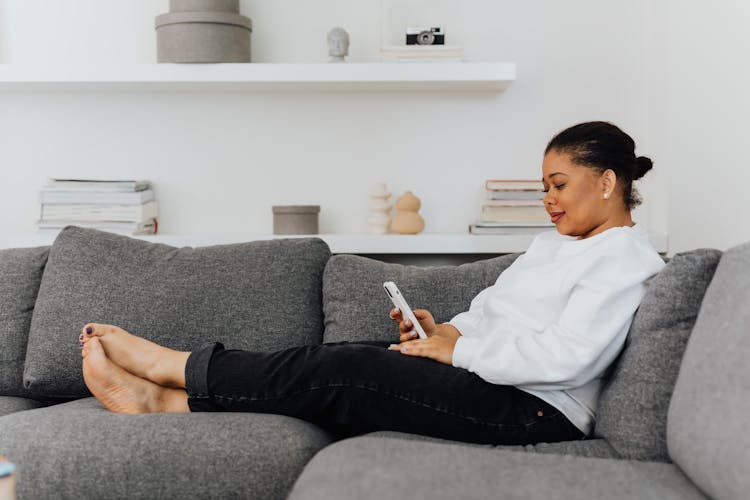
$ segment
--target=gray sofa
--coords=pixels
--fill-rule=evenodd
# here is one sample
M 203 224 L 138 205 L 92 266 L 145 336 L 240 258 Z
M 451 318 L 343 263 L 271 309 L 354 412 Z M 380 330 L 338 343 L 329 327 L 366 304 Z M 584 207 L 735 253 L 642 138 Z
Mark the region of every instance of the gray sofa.
M 78 333 L 88 321 L 113 323 L 170 347 L 188 350 L 210 341 L 220 341 L 230 348 L 269 350 L 322 342 L 394 339 L 394 326 L 386 315 L 390 304 L 380 288 L 383 280 L 395 280 L 415 307 L 429 307 L 441 322 L 462 310 L 518 256 L 508 255 L 455 267 L 422 268 L 385 263 L 353 255 L 332 255 L 323 241 L 313 238 L 178 249 L 91 230 L 66 227 L 51 247 L 0 250 L 0 341 L 5 348 L 0 356 L 0 452 L 18 464 L 18 498 L 291 498 L 296 499 L 409 498 L 747 498 L 750 494 L 750 438 L 744 426 L 750 404 L 750 256 L 750 243 L 723 252 L 705 249 L 676 254 L 651 282 L 633 323 L 626 347 L 613 367 L 601 397 L 595 435 L 586 440 L 519 447 L 457 442 L 385 430 L 338 441 L 320 425 L 280 415 L 217 413 L 192 414 L 118 415 L 109 413 L 88 393 L 81 377 Z

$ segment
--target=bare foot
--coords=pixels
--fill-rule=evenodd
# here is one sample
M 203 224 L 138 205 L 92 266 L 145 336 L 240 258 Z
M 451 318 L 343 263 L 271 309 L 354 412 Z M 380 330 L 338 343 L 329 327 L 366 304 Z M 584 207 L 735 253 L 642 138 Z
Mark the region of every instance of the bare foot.
M 172 350 L 131 334 L 121 328 L 111 325 L 89 323 L 83 327 L 79 340 L 84 345 L 94 338 L 98 338 L 107 356 L 111 361 L 137 376 L 151 381 L 164 387 L 185 388 L 185 365 L 190 353 Z
M 98 337 L 88 339 L 82 350 L 83 364 L 83 375 L 86 385 L 95 397 L 109 410 L 116 413 L 136 414 L 145 413 L 185 413 L 189 412 L 186 392 L 178 389 L 169 389 L 133 375 L 109 360 Z

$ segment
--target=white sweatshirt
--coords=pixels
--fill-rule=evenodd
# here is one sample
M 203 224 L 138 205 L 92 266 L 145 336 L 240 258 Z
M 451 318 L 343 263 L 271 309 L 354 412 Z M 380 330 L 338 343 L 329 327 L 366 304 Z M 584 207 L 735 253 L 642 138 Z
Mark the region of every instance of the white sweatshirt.
M 602 377 L 622 348 L 634 314 L 645 292 L 645 281 L 664 267 L 664 262 L 649 242 L 646 231 L 636 224 L 632 227 L 616 227 L 582 240 L 552 231 L 538 235 L 525 253 L 501 274 L 494 285 L 480 292 L 472 301 L 469 311 L 457 315 L 449 322 L 461 332 L 453 353 L 453 365 L 474 372 L 483 379 L 494 384 L 511 385 L 538 397 L 559 410 L 587 436 L 592 429 Z

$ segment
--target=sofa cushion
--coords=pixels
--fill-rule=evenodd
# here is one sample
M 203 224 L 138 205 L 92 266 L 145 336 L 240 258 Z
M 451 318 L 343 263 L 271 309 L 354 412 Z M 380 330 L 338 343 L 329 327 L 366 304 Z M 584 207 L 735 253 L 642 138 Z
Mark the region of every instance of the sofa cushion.
M 289 498 L 293 500 L 372 500 L 411 498 L 436 500 L 471 499 L 529 499 L 533 500 L 634 499 L 684 500 L 705 498 L 673 464 L 523 453 L 484 449 L 456 444 L 445 444 L 366 437 L 360 437 L 336 443 L 324 449 L 313 458 L 295 484 Z
M 0 417 L 14 413 L 46 406 L 44 403 L 25 398 L 9 396 L 0 396 Z
M 429 436 L 391 431 L 379 431 L 365 434 L 369 437 L 410 440 L 450 444 L 455 444 L 459 443 L 465 446 L 472 446 L 481 448 L 521 452 L 579 456 L 583 457 L 604 458 L 619 458 L 619 454 L 603 439 L 590 439 L 549 443 L 541 443 L 522 445 L 496 445 L 473 443 L 466 443 Z
M 750 435 L 747 424 L 750 413 L 750 242 L 728 250 L 723 255 L 713 280 L 707 291 L 692 334 L 687 346 L 669 410 L 668 441 L 670 456 L 700 488 L 710 496 L 717 499 L 747 498 L 750 487 Z
M 223 342 L 227 348 L 258 350 L 276 350 L 298 345 L 320 343 L 322 338 L 322 310 L 321 299 L 322 273 L 330 254 L 327 245 L 320 239 L 290 239 L 196 248 L 176 248 L 89 229 L 69 227 L 62 231 L 52 246 L 40 289 L 31 325 L 24 377 L 25 386 L 37 397 L 78 397 L 89 395 L 82 378 L 78 336 L 84 324 L 90 322 L 116 324 L 135 334 L 175 349 L 190 350 L 210 341 Z
M 17 396 L 25 396 L 29 393 L 24 389 L 22 379 L 29 331 L 36 298 L 49 251 L 48 247 L 0 250 L 0 346 L 0 395 Z
M 634 318 L 624 350 L 601 394 L 595 433 L 605 438 L 622 457 L 633 459 L 669 461 L 666 443 L 667 411 L 684 349 L 694 325 L 704 294 L 714 274 L 721 255 L 719 250 L 702 249 L 676 254 L 658 274 L 650 280 L 646 294 Z
M 395 324 L 389 317 L 389 311 L 393 306 L 382 287 L 383 281 L 395 281 L 412 309 L 428 309 L 439 323 L 448 321 L 457 314 L 467 310 L 473 298 L 483 289 L 495 283 L 499 275 L 518 257 L 517 253 L 457 266 L 420 267 L 380 262 L 369 258 L 350 255 L 338 255 L 331 258 L 326 267 L 323 279 L 323 304 L 325 320 L 324 342 L 380 340 L 384 341 L 397 340 L 398 334 Z
M 243 498 L 284 499 L 304 466 L 315 453 L 330 442 L 329 436 L 317 427 L 304 421 L 284 416 L 246 413 L 212 413 L 124 415 L 108 412 L 93 397 L 0 418 L 0 449 L 19 466 L 18 497 L 39 499 L 70 498 L 134 499 Z

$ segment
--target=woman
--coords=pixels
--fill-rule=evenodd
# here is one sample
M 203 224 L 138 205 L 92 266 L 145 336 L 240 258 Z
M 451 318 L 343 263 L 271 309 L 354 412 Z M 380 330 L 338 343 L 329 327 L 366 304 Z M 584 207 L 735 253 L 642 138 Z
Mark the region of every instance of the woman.
M 81 335 L 84 380 L 93 394 L 111 411 L 125 413 L 211 411 L 241 411 L 285 414 L 312 421 L 338 434 L 348 435 L 378 430 L 395 430 L 475 442 L 515 444 L 582 439 L 592 431 L 601 379 L 622 348 L 631 321 L 645 290 L 645 281 L 660 270 L 664 263 L 648 241 L 646 232 L 631 219 L 631 209 L 640 201 L 631 184 L 653 167 L 649 159 L 635 156 L 633 139 L 612 124 L 601 122 L 579 124 L 558 134 L 547 146 L 543 161 L 544 204 L 557 230 L 538 235 L 525 253 L 500 275 L 495 284 L 476 295 L 469 309 L 444 324 L 436 324 L 428 310 L 414 311 L 429 338 L 419 339 L 397 309 L 389 314 L 399 325 L 400 343 L 388 349 L 381 343 L 347 343 L 300 347 L 274 353 L 226 350 L 218 343 L 190 353 L 171 350 L 109 325 L 87 324 Z

